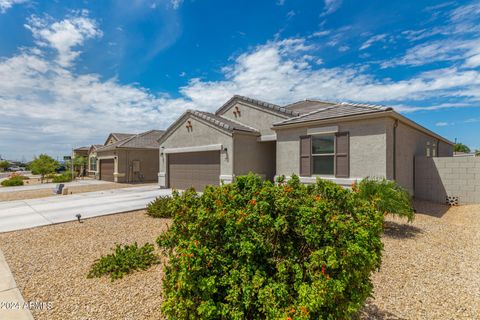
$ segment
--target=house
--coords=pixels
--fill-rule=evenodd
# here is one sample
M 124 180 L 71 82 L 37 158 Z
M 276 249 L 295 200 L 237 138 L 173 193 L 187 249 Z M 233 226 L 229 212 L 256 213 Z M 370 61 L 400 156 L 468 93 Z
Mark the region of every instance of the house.
M 192 186 L 201 191 L 206 185 L 232 182 L 235 176 L 253 172 L 271 180 L 280 175 L 288 177 L 294 174 L 299 175 L 302 182 L 311 184 L 318 176 L 343 185 L 348 185 L 365 177 L 382 177 L 393 179 L 413 193 L 414 183 L 414 159 L 415 155 L 438 156 L 453 156 L 453 143 L 387 107 L 353 103 L 306 100 L 283 106 L 273 104 L 241 96 L 234 96 L 214 113 L 192 110 L 187 111 L 167 129 L 160 139 L 160 171 L 158 175 L 160 187 L 184 189 Z
M 97 149 L 103 147 L 104 145 L 99 144 L 95 144 L 90 146 L 88 154 L 88 158 L 87 173 L 88 176 L 98 178 L 97 163 Z
M 73 150 L 73 156 L 76 157 L 88 157 L 89 149 L 89 147 L 80 147 Z
M 135 182 L 156 182 L 159 168 L 158 157 L 159 147 L 158 140 L 164 132 L 156 129 L 138 134 L 111 133 L 103 145 L 94 145 L 90 147 L 89 160 L 89 170 L 90 174 L 95 176 L 99 179 L 107 181 L 132 183 Z

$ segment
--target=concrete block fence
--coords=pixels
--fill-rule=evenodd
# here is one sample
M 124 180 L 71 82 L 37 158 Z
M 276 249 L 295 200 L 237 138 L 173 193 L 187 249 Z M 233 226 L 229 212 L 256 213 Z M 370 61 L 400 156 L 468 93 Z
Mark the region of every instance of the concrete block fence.
M 416 198 L 426 200 L 442 203 L 446 203 L 446 197 L 458 197 L 459 204 L 465 204 L 480 203 L 480 157 L 438 157 L 434 158 L 428 157 L 415 157 L 415 188 L 414 193 Z

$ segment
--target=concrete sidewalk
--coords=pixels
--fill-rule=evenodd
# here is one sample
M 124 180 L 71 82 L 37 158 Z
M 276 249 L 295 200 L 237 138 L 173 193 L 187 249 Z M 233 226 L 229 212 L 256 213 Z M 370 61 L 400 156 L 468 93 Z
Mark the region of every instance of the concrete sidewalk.
M 76 220 L 76 214 L 81 214 L 82 218 L 86 218 L 128 211 L 144 209 L 146 205 L 160 195 L 171 195 L 171 189 L 159 189 L 158 185 L 135 187 L 69 195 L 65 196 L 0 202 L 0 232 L 5 232 L 70 221 Z
M 17 286 L 13 276 L 1 250 L 0 251 L 0 303 L 2 304 L 0 308 L 0 319 L 5 320 L 32 320 L 34 319 L 29 309 L 28 304 L 26 304 Z
M 25 191 L 30 190 L 49 189 L 53 189 L 58 183 L 46 183 L 44 184 L 39 184 L 29 185 L 10 187 L 0 187 L 0 193 L 11 192 Z M 79 180 L 71 182 L 65 183 L 65 187 L 72 187 L 79 186 L 94 185 L 112 183 L 106 181 L 91 179 L 85 180 Z

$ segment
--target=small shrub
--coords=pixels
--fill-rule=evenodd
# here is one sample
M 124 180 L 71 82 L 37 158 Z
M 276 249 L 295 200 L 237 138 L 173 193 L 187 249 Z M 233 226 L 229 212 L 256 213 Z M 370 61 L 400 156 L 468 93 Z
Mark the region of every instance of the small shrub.
M 29 177 L 28 177 L 16 172 L 15 172 L 11 174 L 10 174 L 9 178 L 17 178 L 23 180 L 29 180 Z
M 11 178 L 4 180 L 1 183 L 1 185 L 5 187 L 16 186 L 23 186 L 24 184 L 24 180 L 19 177 L 11 177 Z
M 173 199 L 169 196 L 159 196 L 154 200 L 147 205 L 147 214 L 153 217 L 158 218 L 171 218 L 173 214 L 173 213 L 170 208 L 170 205 Z
M 65 173 L 58 175 L 54 175 L 52 181 L 55 183 L 61 183 L 68 182 L 72 181 L 72 178 L 70 173 Z
M 307 186 L 300 183 L 298 177 L 293 176 L 290 181 L 274 184 L 252 175 L 235 178 L 235 183 L 206 188 L 200 197 L 192 189 L 182 194 L 174 192 L 171 206 L 174 211 L 173 222 L 168 231 L 160 235 L 157 242 L 168 256 L 163 283 L 164 292 L 163 313 L 169 319 L 348 319 L 355 316 L 372 292 L 371 273 L 381 265 L 383 213 L 376 211 L 375 207 L 349 190 L 328 182 L 320 180 L 314 185 Z
M 407 191 L 396 183 L 396 182 L 384 179 L 372 179 L 366 178 L 356 185 L 352 185 L 352 190 L 357 193 L 358 196 L 374 204 L 376 210 L 385 214 L 390 214 L 405 218 L 410 222 L 414 220 L 414 216 L 415 214 L 413 209 L 411 197 Z
M 154 247 L 152 244 L 148 243 L 139 248 L 136 242 L 134 244 L 122 246 L 117 244 L 113 253 L 103 256 L 94 262 L 86 278 L 100 277 L 104 275 L 109 275 L 112 281 L 123 278 L 123 276 L 137 270 L 146 270 L 151 266 L 160 262 L 159 258 L 154 252 Z

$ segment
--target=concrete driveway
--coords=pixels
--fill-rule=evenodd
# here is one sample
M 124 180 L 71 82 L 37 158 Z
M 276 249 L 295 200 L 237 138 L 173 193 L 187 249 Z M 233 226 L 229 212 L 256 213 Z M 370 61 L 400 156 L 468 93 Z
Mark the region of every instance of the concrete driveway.
M 76 220 L 75 214 L 81 214 L 82 218 L 86 218 L 123 212 L 142 209 L 150 202 L 160 195 L 171 195 L 171 189 L 161 189 L 156 185 L 150 186 L 146 186 L 109 190 L 46 198 L 0 202 L 0 232 L 5 232 Z

